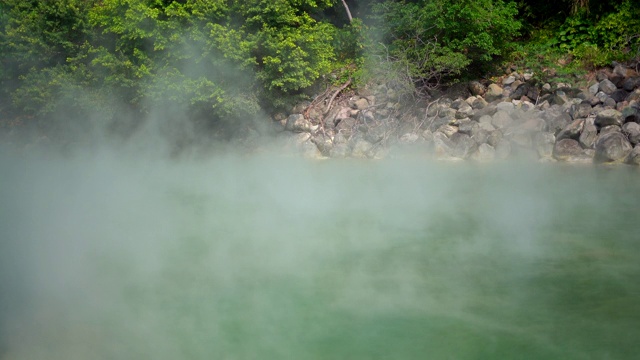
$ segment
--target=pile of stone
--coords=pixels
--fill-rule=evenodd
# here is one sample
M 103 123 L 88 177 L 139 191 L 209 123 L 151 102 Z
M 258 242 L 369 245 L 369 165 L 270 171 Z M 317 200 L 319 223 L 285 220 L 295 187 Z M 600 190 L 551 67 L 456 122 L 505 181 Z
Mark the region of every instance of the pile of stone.
M 535 84 L 531 73 L 512 71 L 504 76 L 499 83 L 492 83 L 487 86 L 477 81 L 469 83 L 468 89 L 454 99 L 445 96 L 412 110 L 410 115 L 404 110 L 396 91 L 390 86 L 380 85 L 371 91 L 364 91 L 337 102 L 331 109 L 323 109 L 327 101 L 301 104 L 294 109 L 290 115 L 279 118 L 286 130 L 295 134 L 296 143 L 310 156 L 373 158 L 385 157 L 394 146 L 412 146 L 440 158 L 484 160 L 503 159 L 515 156 L 528 156 L 543 160 L 575 162 L 621 162 L 640 165 L 640 77 L 634 69 L 617 64 L 612 68 L 599 71 L 592 85 L 584 89 L 575 88 L 567 84 Z

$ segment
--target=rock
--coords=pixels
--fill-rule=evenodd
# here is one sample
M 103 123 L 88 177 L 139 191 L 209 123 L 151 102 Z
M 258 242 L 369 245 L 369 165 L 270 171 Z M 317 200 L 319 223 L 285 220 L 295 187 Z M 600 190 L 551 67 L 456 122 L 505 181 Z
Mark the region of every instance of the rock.
M 478 97 L 479 98 L 475 99 L 471 105 L 472 109 L 476 110 L 485 108 L 488 104 L 486 100 L 484 98 Z
M 583 128 L 584 123 L 584 119 L 575 120 L 564 128 L 563 130 L 559 132 L 557 136 L 557 140 L 567 139 L 571 139 L 578 140 Z
M 542 114 L 543 119 L 546 121 L 548 130 L 554 134 L 558 134 L 562 130 L 572 121 L 570 115 L 562 110 L 559 106 L 553 106 L 548 109 Z
M 628 164 L 635 165 L 640 165 L 640 146 L 636 145 L 624 161 Z
M 508 113 L 511 113 L 515 108 L 514 104 L 511 102 L 501 102 L 496 105 L 496 109 L 499 111 L 501 110 Z
M 599 84 L 599 90 L 608 95 L 614 92 L 617 88 L 615 84 L 611 81 L 608 79 L 603 79 Z
M 584 118 L 588 117 L 591 113 L 592 111 L 592 107 L 590 103 L 584 101 L 579 104 L 575 104 L 571 106 L 571 108 L 569 112 L 570 116 L 575 120 L 575 119 Z
M 597 133 L 597 129 L 594 123 L 594 119 L 593 118 L 585 120 L 582 131 L 578 139 L 580 144 L 583 148 L 588 149 L 594 148 L 596 139 L 598 134 Z
M 563 161 L 574 161 L 582 157 L 583 151 L 580 145 L 575 139 L 563 139 L 556 142 L 553 149 L 553 157 L 558 160 Z
M 375 144 L 381 141 L 384 137 L 386 133 L 386 128 L 383 126 L 377 126 L 375 127 L 369 127 L 367 132 L 365 135 L 365 140 L 369 141 L 370 143 Z
M 537 153 L 540 158 L 551 158 L 553 154 L 554 145 L 556 140 L 554 135 L 552 133 L 544 132 L 539 133 L 535 134 L 533 139 Z
M 600 135 L 602 135 L 613 132 L 621 132 L 622 130 L 620 126 L 614 125 L 609 125 L 600 129 L 599 134 Z
M 505 139 L 500 139 L 496 145 L 495 148 L 495 154 L 496 158 L 501 159 L 507 159 L 511 154 L 512 150 L 511 143 Z
M 499 143 L 502 139 L 503 137 L 503 133 L 499 130 L 496 130 L 489 132 L 489 135 L 487 139 L 487 143 L 495 148 L 496 148 Z
M 613 98 L 609 97 L 603 102 L 603 103 L 605 107 L 611 108 L 615 108 L 616 106 L 616 102 Z
M 487 91 L 484 96 L 486 101 L 490 102 L 494 101 L 503 97 L 503 91 L 504 91 L 499 85 L 495 84 L 490 84 Z
M 588 89 L 588 90 L 591 95 L 595 95 L 599 90 L 599 83 L 598 83 L 591 85 Z
M 486 87 L 484 85 L 477 81 L 471 81 L 469 84 L 469 90 L 472 95 L 476 96 L 480 96 L 484 95 L 486 91 Z
M 497 128 L 503 128 L 508 126 L 512 121 L 512 119 L 508 112 L 502 110 L 498 110 L 492 117 L 492 119 L 491 124 Z
M 632 77 L 625 79 L 623 82 L 622 87 L 625 91 L 630 92 L 634 91 L 640 84 L 640 77 Z
M 507 78 L 503 79 L 502 84 L 505 85 L 509 85 L 513 84 L 516 80 L 515 76 L 508 76 Z
M 609 125 L 614 125 L 621 126 L 623 123 L 622 113 L 616 110 L 611 109 L 607 109 L 600 112 L 596 115 L 595 121 L 595 125 L 599 127 L 603 127 Z
M 311 131 L 312 126 L 311 122 L 305 119 L 304 115 L 300 114 L 291 114 L 287 119 L 285 127 L 286 130 L 296 132 L 307 132 Z
M 472 132 L 470 135 L 478 145 L 482 144 L 487 142 L 490 134 L 490 132 L 484 129 L 478 128 L 478 130 Z
M 344 158 L 348 156 L 349 156 L 350 151 L 349 146 L 345 143 L 340 143 L 335 145 L 334 145 L 330 151 L 330 157 L 335 158 Z
M 640 111 L 639 109 L 634 107 L 628 106 L 623 109 L 621 113 L 622 118 L 624 123 L 625 122 L 633 122 L 640 123 Z
M 416 142 L 417 140 L 418 142 L 419 137 L 417 134 L 413 133 L 405 133 L 399 139 L 401 143 L 407 144 L 411 144 Z
M 475 141 L 469 136 L 463 133 L 457 132 L 450 137 L 451 144 L 453 145 L 451 151 L 450 155 L 461 159 L 465 159 L 469 157 L 472 153 L 476 151 L 477 145 Z
M 360 138 L 361 139 L 356 139 L 353 145 L 351 153 L 351 156 L 355 158 L 367 158 L 371 157 L 371 150 L 374 146 L 372 144 L 365 140 Z
M 471 137 L 473 132 L 478 130 L 480 127 L 478 123 L 474 121 L 468 119 L 464 121 L 460 121 L 458 124 L 458 131 L 464 134 L 470 135 Z
M 598 162 L 613 162 L 622 161 L 632 151 L 632 147 L 626 136 L 620 132 L 611 132 L 600 136 L 599 136 L 596 142 L 595 149 L 595 157 Z
M 532 79 L 534 75 L 534 73 L 532 72 L 525 72 L 523 75 L 523 79 L 526 81 L 528 81 Z
M 335 129 L 342 134 L 347 137 L 350 137 L 354 130 L 354 128 L 357 122 L 354 118 L 349 117 L 347 118 L 342 119 L 336 124 Z
M 478 161 L 490 161 L 495 159 L 495 149 L 491 146 L 485 143 L 479 145 L 476 151 L 476 152 L 471 155 L 471 159 Z
M 315 134 L 310 140 L 311 142 L 315 144 L 318 149 L 323 156 L 330 156 L 331 149 L 333 148 L 333 143 L 330 138 L 320 133 Z
M 323 157 L 322 156 L 322 154 L 318 147 L 311 140 L 303 142 L 300 147 L 303 157 L 311 159 L 315 159 Z
M 438 157 L 449 157 L 452 150 L 452 145 L 448 137 L 444 134 L 440 132 L 433 133 L 434 154 Z
M 468 118 L 472 117 L 474 113 L 473 108 L 469 105 L 465 103 L 459 107 L 455 115 L 456 118 L 459 119 Z
M 458 131 L 458 128 L 457 127 L 446 124 L 441 126 L 435 131 L 441 133 L 442 133 L 448 138 L 449 138 Z
M 629 93 L 623 89 L 618 89 L 616 90 L 610 94 L 610 98 L 614 100 L 617 104 L 618 103 L 623 101 L 628 97 Z
M 351 100 L 349 103 L 352 108 L 360 110 L 363 110 L 369 107 L 369 101 L 365 98 L 358 98 Z
M 623 133 L 626 134 L 629 140 L 632 145 L 636 145 L 640 143 L 640 124 L 633 122 L 628 122 L 623 125 L 622 130 Z

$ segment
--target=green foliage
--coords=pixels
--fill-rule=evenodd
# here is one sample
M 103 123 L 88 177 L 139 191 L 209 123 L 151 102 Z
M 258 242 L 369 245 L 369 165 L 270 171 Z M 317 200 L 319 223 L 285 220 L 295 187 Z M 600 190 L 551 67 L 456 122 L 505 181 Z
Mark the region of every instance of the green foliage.
M 395 63 L 384 71 L 401 71 L 404 78 L 409 78 L 420 89 L 439 84 L 441 80 L 458 75 L 470 67 L 479 67 L 490 62 L 495 56 L 502 55 L 508 47 L 509 42 L 517 33 L 521 25 L 515 18 L 517 11 L 515 3 L 498 0 L 476 0 L 463 2 L 448 0 L 423 0 L 414 2 L 402 1 L 386 1 L 374 6 L 374 19 L 382 35 L 376 52 L 381 61 Z
M 632 0 L 626 0 L 616 7 L 614 11 L 598 18 L 586 12 L 581 12 L 566 19 L 560 28 L 556 37 L 551 40 L 550 44 L 570 53 L 578 59 L 584 62 L 584 66 L 591 67 L 602 66 L 614 60 L 624 60 L 637 55 L 640 45 L 640 8 L 632 4 Z

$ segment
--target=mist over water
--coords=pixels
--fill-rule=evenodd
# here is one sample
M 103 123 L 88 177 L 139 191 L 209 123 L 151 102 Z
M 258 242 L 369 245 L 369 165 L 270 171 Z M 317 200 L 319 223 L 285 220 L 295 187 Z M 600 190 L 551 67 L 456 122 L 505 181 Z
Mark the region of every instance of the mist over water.
M 133 156 L 115 151 L 98 151 L 72 156 L 4 151 L 0 157 L 0 359 L 359 359 L 486 359 L 490 358 L 547 359 L 628 359 L 640 352 L 640 245 L 637 215 L 640 192 L 637 169 L 622 167 L 579 167 L 554 164 L 512 163 L 481 164 L 432 162 L 419 159 L 372 161 L 313 161 L 270 154 L 256 155 L 220 154 L 197 160 L 167 160 L 160 156 Z

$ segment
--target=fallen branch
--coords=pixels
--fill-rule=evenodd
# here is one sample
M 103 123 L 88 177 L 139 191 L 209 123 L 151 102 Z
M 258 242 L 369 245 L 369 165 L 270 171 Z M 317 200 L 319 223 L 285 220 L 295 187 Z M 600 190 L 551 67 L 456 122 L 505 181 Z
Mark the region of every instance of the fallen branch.
M 325 108 L 324 114 L 328 113 L 334 100 L 338 94 L 348 86 L 351 84 L 351 78 L 349 78 L 345 84 L 344 84 L 337 90 L 334 93 L 331 97 L 328 104 L 326 110 Z

